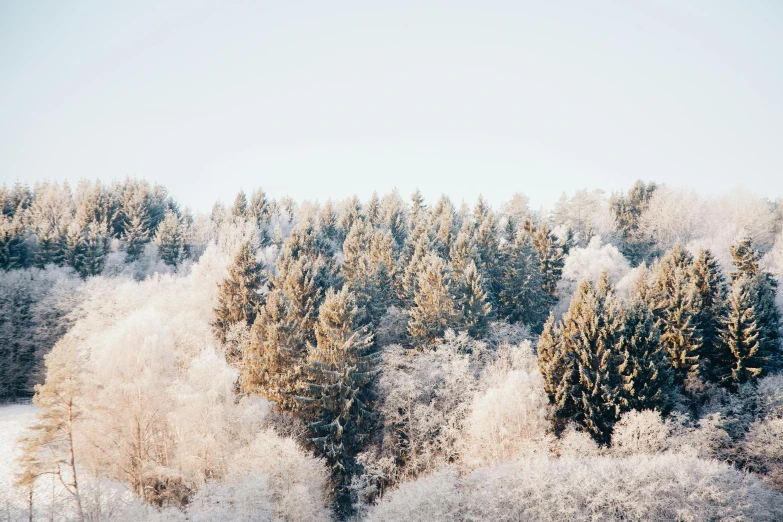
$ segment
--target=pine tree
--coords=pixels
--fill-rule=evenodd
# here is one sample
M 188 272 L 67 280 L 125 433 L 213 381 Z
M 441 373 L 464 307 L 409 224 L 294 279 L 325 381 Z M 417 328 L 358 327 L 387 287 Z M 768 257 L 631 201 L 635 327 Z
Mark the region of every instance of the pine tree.
M 399 301 L 408 305 L 412 305 L 418 288 L 420 275 L 424 267 L 425 258 L 429 254 L 431 242 L 425 225 L 422 221 L 409 236 L 401 261 L 403 268 L 400 284 L 398 288 L 399 292 L 398 297 Z
M 504 265 L 505 260 L 499 244 L 497 227 L 494 215 L 482 206 L 474 210 L 474 214 L 481 216 L 487 213 L 480 222 L 477 222 L 477 227 L 474 233 L 474 243 L 478 257 L 477 266 L 486 280 L 489 299 L 494 309 L 500 311 L 499 301 L 501 290 L 503 289 L 505 276 Z
M 27 246 L 24 239 L 24 229 L 19 215 L 12 217 L 4 217 L 0 218 L 0 268 L 7 270 L 22 268 L 28 266 L 29 259 Z
M 431 252 L 424 260 L 414 299 L 414 305 L 410 311 L 410 318 L 408 324 L 408 331 L 417 346 L 425 346 L 434 343 L 436 339 L 442 337 L 446 329 L 453 324 L 456 314 L 454 302 L 451 296 L 451 275 L 444 260 Z
M 371 226 L 376 227 L 380 224 L 381 219 L 380 212 L 380 200 L 377 191 L 373 191 L 373 193 L 365 208 L 363 209 L 364 213 L 365 220 L 368 221 Z
M 250 243 L 245 241 L 241 245 L 232 263 L 228 268 L 229 275 L 218 285 L 218 304 L 214 311 L 214 329 L 221 342 L 225 342 L 228 330 L 234 324 L 240 322 L 250 325 L 254 322 L 259 307 L 263 302 L 263 297 L 260 292 L 267 279 L 266 273 L 256 261 L 254 249 Z
M 363 220 L 362 206 L 360 201 L 355 194 L 347 203 L 338 216 L 338 231 L 337 242 L 342 243 L 355 223 Z
M 521 322 L 530 326 L 534 329 L 540 328 L 546 318 L 551 299 L 544 289 L 544 279 L 541 273 L 538 256 L 531 243 L 530 236 L 520 231 L 515 241 L 505 246 L 503 258 L 504 263 L 502 281 L 498 299 L 498 315 L 512 323 Z
M 273 290 L 268 295 L 264 304 L 259 310 L 252 328 L 250 345 L 244 355 L 241 370 L 242 389 L 248 393 L 258 393 L 276 404 L 281 411 L 293 411 L 296 407 L 295 397 L 301 381 L 308 339 L 304 332 L 298 328 L 299 322 L 295 311 L 282 290 Z
M 81 230 L 74 226 L 70 228 L 66 237 L 66 257 L 68 262 L 83 278 L 98 275 L 102 272 L 108 250 L 107 226 L 105 222 L 90 222 Z
M 642 215 L 648 207 L 653 194 L 658 187 L 653 183 L 645 183 L 638 180 L 625 196 L 616 194 L 611 197 L 610 203 L 621 238 L 621 251 L 635 266 L 642 262 L 648 257 L 653 246 L 652 241 L 642 236 L 639 226 Z
M 557 283 L 560 281 L 564 264 L 564 257 L 562 249 L 544 221 L 540 226 L 536 228 L 531 237 L 532 244 L 539 256 L 540 264 L 540 270 L 543 277 L 543 286 L 545 291 L 553 298 L 557 296 Z
M 53 228 L 44 222 L 36 232 L 38 248 L 36 252 L 36 267 L 43 268 L 49 264 L 54 264 L 60 266 L 65 262 L 66 256 L 66 242 L 65 235 L 59 230 Z
M 572 392 L 578 381 L 578 369 L 574 352 L 567 350 L 561 325 L 555 323 L 554 316 L 550 314 L 537 343 L 537 361 L 544 383 L 544 389 L 553 407 L 553 415 L 552 419 L 555 433 L 560 434 L 565 428 L 569 420 L 575 417 L 578 410 L 578 404 Z
M 641 411 L 647 409 L 657 410 L 665 414 L 669 412 L 672 406 L 673 371 L 669 363 L 667 354 L 660 342 L 660 333 L 657 327 L 652 312 L 642 300 L 634 300 L 625 314 L 623 327 L 618 346 L 622 361 L 619 367 L 622 381 L 621 395 L 627 408 Z
M 735 281 L 744 277 L 751 280 L 753 305 L 755 310 L 757 324 L 759 331 L 759 348 L 761 356 L 767 361 L 767 369 L 774 372 L 783 367 L 783 356 L 780 345 L 781 327 L 781 314 L 775 303 L 778 283 L 776 279 L 769 273 L 760 268 L 760 253 L 754 249 L 750 238 L 745 238 L 730 248 L 736 270 L 731 273 L 732 285 Z
M 568 312 L 564 315 L 560 333 L 549 320 L 543 345 L 539 341 L 539 349 L 544 351 L 539 357 L 548 393 L 555 406 L 555 427 L 562 426 L 571 421 L 582 427 L 597 441 L 604 444 L 609 442 L 612 428 L 623 410 L 622 381 L 619 371 L 621 360 L 618 344 L 622 329 L 622 315 L 609 286 L 608 278 L 605 273 L 596 288 L 587 279 L 581 283 L 572 299 Z M 562 380 L 557 383 L 553 378 Z
M 174 211 L 167 211 L 163 221 L 159 224 L 156 234 L 156 242 L 158 245 L 161 259 L 168 265 L 175 266 L 182 259 L 184 252 L 184 244 L 182 226 Z
M 726 313 L 727 287 L 719 265 L 717 261 L 709 250 L 701 250 L 692 267 L 692 279 L 697 293 L 697 313 L 694 319 L 694 324 L 702 339 L 702 346 L 700 352 L 702 375 L 713 382 L 719 381 L 718 373 L 722 373 L 716 367 L 720 360 L 725 360 L 725 356 L 722 352 L 725 348 L 725 344 L 721 340 L 720 332 L 722 328 Z
M 123 238 L 125 242 L 128 259 L 128 261 L 135 261 L 143 251 L 145 245 L 149 242 L 151 234 L 151 228 L 148 201 L 147 195 L 142 184 L 131 184 L 126 189 L 125 195 L 122 203 L 123 225 Z
M 661 342 L 669 355 L 670 363 L 674 371 L 675 382 L 680 386 L 684 386 L 687 380 L 697 376 L 699 369 L 699 353 L 702 343 L 700 332 L 695 328 L 699 306 L 696 288 L 691 280 L 693 257 L 678 244 L 667 253 L 656 268 L 655 283 L 649 294 L 649 305 L 656 318 L 656 324 L 661 334 Z
M 415 229 L 424 218 L 426 210 L 425 200 L 418 187 L 411 197 L 410 221 L 411 229 Z
M 478 267 L 479 260 L 473 236 L 473 226 L 469 221 L 465 221 L 451 247 L 449 254 L 449 265 L 455 279 L 462 277 L 468 266 L 472 263 Z
M 761 373 L 765 363 L 759 345 L 760 330 L 757 324 L 752 281 L 745 276 L 741 276 L 734 280 L 728 303 L 728 313 L 724 323 L 722 338 L 727 356 L 718 369 L 722 371 L 720 376 L 722 384 L 735 390 L 744 382 L 756 378 Z
M 730 250 L 736 270 L 731 273 L 732 280 L 737 279 L 743 275 L 750 278 L 754 277 L 758 274 L 759 268 L 760 255 L 753 247 L 752 237 L 745 237 L 736 244 L 731 246 Z
M 359 311 L 351 294 L 344 288 L 339 292 L 329 289 L 319 312 L 319 317 L 315 329 L 317 344 L 310 347 L 305 370 L 307 379 L 299 399 L 313 435 L 309 440 L 330 467 L 335 510 L 341 518 L 352 514 L 350 487 L 351 479 L 359 469 L 355 456 L 366 446 L 375 427 L 377 415 L 373 412 L 374 394 L 373 387 L 378 371 L 379 357 L 377 353 L 372 353 L 373 337 L 366 327 L 358 326 Z
M 483 280 L 474 262 L 470 262 L 457 280 L 454 299 L 458 320 L 458 325 L 466 330 L 471 336 L 479 338 L 486 334 L 492 308 L 488 301 Z
M 232 218 L 242 217 L 246 217 L 248 209 L 248 202 L 247 197 L 243 190 L 240 190 L 236 197 L 232 206 L 231 212 Z

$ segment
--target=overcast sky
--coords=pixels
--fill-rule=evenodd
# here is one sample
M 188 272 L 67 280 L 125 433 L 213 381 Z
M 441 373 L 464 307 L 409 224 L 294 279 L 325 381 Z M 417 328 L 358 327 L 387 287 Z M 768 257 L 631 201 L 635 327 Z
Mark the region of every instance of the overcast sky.
M 783 194 L 783 1 L 748 1 L 403 2 L 248 1 L 244 2 L 0 1 L 0 182 L 139 177 L 162 183 L 184 204 L 205 211 L 217 198 L 230 203 L 238 190 L 263 186 L 270 195 L 324 200 L 399 188 L 405 196 L 419 186 L 429 199 L 442 193 L 472 202 L 480 192 L 496 205 L 518 190 L 528 195 L 535 206 L 552 204 L 562 192 L 581 188 L 626 189 L 637 178 L 722 192 L 739 185 L 772 198 Z

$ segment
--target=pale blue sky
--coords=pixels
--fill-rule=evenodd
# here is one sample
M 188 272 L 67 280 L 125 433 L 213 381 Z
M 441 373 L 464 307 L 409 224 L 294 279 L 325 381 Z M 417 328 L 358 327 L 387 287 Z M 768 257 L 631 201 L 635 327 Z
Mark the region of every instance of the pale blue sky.
M 142 177 L 165 184 L 181 202 L 203 211 L 217 199 L 231 201 L 238 189 L 262 186 L 272 195 L 316 200 L 399 188 L 405 196 L 419 186 L 430 199 L 444 191 L 458 201 L 482 193 L 495 205 L 521 190 L 537 205 L 553 203 L 562 192 L 581 188 L 626 189 L 637 177 L 722 192 L 738 185 L 771 197 L 783 195 L 783 2 L 765 1 L 383 2 L 202 2 L 53 2 L 7 0 L 0 3 L 0 182 L 102 178 Z

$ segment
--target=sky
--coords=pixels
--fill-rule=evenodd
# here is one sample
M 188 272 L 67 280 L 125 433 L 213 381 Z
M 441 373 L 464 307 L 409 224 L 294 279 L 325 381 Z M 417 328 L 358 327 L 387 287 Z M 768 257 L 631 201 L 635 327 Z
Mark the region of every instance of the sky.
M 445 193 L 455 200 L 472 202 L 481 193 L 495 206 L 521 191 L 537 206 L 553 204 L 562 193 L 580 189 L 626 190 L 637 178 L 718 193 L 741 187 L 771 198 L 783 195 L 783 3 L 776 0 L 706 1 L 407 2 L 137 1 L 0 1 L 0 183 L 102 179 L 142 177 L 165 185 L 178 201 L 196 210 L 208 210 L 217 199 L 230 203 L 238 191 L 263 187 L 270 196 L 323 201 L 398 189 L 406 196 L 419 187 L 429 200 Z

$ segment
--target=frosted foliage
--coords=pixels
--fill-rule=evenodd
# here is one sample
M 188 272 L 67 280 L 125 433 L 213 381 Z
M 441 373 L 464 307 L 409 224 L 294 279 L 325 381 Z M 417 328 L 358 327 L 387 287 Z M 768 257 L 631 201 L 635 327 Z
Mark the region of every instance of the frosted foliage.
M 752 424 L 743 442 L 743 447 L 754 468 L 758 471 L 766 474 L 766 478 L 772 486 L 783 492 L 783 418 L 777 417 L 769 417 L 766 419 Z
M 548 401 L 543 389 L 543 385 L 529 341 L 520 346 L 503 346 L 499 360 L 487 369 L 485 381 L 489 388 L 476 394 L 471 406 L 471 410 L 466 422 L 463 458 L 464 463 L 473 465 L 491 463 L 508 460 L 516 456 L 529 454 L 537 450 L 544 439 L 550 423 L 547 418 Z
M 564 458 L 589 458 L 598 456 L 600 452 L 599 446 L 587 432 L 579 431 L 571 424 L 564 432 L 559 440 L 553 441 L 553 449 L 552 453 Z
M 612 449 L 615 454 L 626 456 L 641 454 L 654 454 L 663 452 L 668 446 L 668 440 L 670 433 L 670 429 L 663 421 L 659 413 L 649 410 L 640 411 L 632 410 L 623 415 L 614 428 L 612 436 Z
M 409 483 L 386 496 L 370 514 L 368 520 L 376 522 L 403 520 L 530 520 L 549 521 L 572 520 L 596 521 L 637 520 L 779 520 L 783 515 L 783 495 L 766 489 L 756 477 L 738 471 L 725 464 L 681 455 L 638 456 L 629 458 L 557 459 L 533 458 L 480 469 L 461 479 L 453 472 L 447 471 Z
M 757 390 L 761 410 L 764 415 L 774 417 L 783 418 L 783 374 L 775 374 L 763 378 L 758 381 Z
M 720 197 L 703 197 L 691 191 L 662 186 L 653 193 L 649 206 L 640 219 L 640 229 L 645 236 L 653 240 L 660 251 L 666 251 L 678 243 L 689 245 L 694 249 L 701 247 L 710 249 L 725 267 L 730 263 L 728 247 L 744 236 L 751 236 L 754 240 L 754 246 L 764 252 L 768 251 L 773 246 L 775 229 L 774 223 L 775 217 L 774 211 L 764 199 L 740 190 Z
M 85 285 L 85 300 L 75 313 L 78 318 L 71 330 L 57 343 L 52 353 L 74 351 L 83 362 L 77 403 L 82 414 L 75 422 L 76 456 L 80 468 L 118 482 L 143 497 L 163 483 L 163 504 L 181 502 L 182 496 L 210 484 L 200 498 L 202 506 L 216 508 L 213 501 L 222 492 L 229 496 L 220 508 L 237 520 L 249 520 L 243 511 L 235 512 L 231 506 L 243 505 L 248 510 L 261 509 L 261 517 L 269 511 L 261 498 L 258 504 L 245 504 L 256 484 L 249 476 L 264 475 L 269 506 L 275 518 L 289 520 L 325 520 L 325 471 L 322 463 L 302 453 L 292 440 L 283 439 L 263 427 L 270 405 L 265 400 L 236 399 L 233 391 L 238 372 L 228 365 L 213 336 L 210 325 L 215 292 L 231 253 L 212 245 L 186 276 L 157 275 L 140 282 L 124 279 L 90 278 Z
M 610 244 L 601 244 L 601 237 L 594 237 L 585 248 L 573 248 L 565 259 L 561 280 L 558 285 L 558 292 L 559 300 L 555 310 L 558 315 L 567 310 L 570 299 L 580 282 L 587 279 L 596 284 L 603 271 L 607 273 L 611 283 L 616 284 L 631 272 L 631 268 L 629 262 L 615 246 Z

